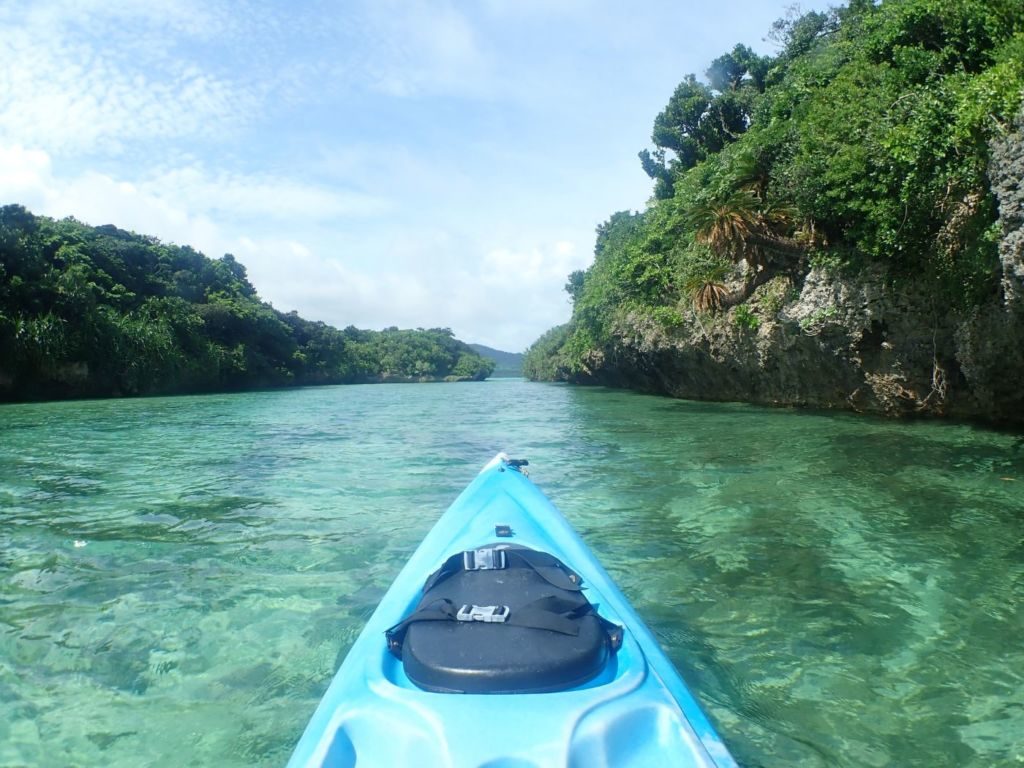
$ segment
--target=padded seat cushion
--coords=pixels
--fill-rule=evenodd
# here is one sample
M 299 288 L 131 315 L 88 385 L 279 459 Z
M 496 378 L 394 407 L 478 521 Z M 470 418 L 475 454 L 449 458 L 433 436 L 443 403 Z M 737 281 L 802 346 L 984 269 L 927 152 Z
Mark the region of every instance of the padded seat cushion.
M 571 620 L 579 627 L 578 635 L 512 624 L 450 621 L 421 621 L 408 624 L 401 653 L 406 675 L 420 688 L 436 692 L 497 693 L 547 692 L 575 687 L 595 677 L 608 661 L 611 651 L 608 634 L 597 615 L 589 613 Z M 570 591 L 554 586 L 530 567 L 509 567 L 495 570 L 460 570 L 438 582 L 426 592 L 416 608 L 426 608 L 447 599 L 457 609 L 463 605 L 508 606 L 510 617 L 515 617 L 517 610 L 544 597 L 554 596 L 586 605 L 586 598 L 578 591 Z

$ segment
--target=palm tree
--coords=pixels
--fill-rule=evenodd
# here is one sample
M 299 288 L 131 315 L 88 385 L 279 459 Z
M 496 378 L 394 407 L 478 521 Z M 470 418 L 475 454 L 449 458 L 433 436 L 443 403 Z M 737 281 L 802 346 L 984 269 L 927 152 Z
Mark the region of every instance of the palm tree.
M 685 221 L 694 229 L 696 241 L 735 261 L 746 260 L 757 272 L 767 267 L 773 256 L 789 257 L 802 255 L 807 248 L 804 244 L 790 235 L 796 214 L 791 206 L 763 203 L 752 190 L 744 189 L 723 198 L 698 203 L 690 207 L 685 216 Z
M 685 215 L 685 221 L 695 230 L 695 239 L 698 243 L 709 246 L 712 250 L 735 261 L 745 258 L 748 254 L 751 239 L 760 227 L 759 201 L 748 190 L 734 193 L 727 198 L 702 202 L 692 205 Z
M 728 290 L 724 284 L 719 282 L 705 282 L 698 288 L 693 295 L 693 300 L 694 306 L 697 310 L 702 312 L 709 311 L 716 311 L 721 309 L 728 295 Z
M 683 289 L 691 298 L 694 307 L 698 312 L 716 311 L 721 309 L 728 296 L 729 292 L 724 282 L 729 271 L 728 266 L 720 262 L 697 261 L 696 270 L 688 276 L 683 285 Z
M 799 214 L 792 206 L 770 202 L 768 198 L 769 175 L 751 152 L 736 154 L 730 159 L 726 191 L 695 203 L 683 212 L 682 221 L 693 233 L 694 242 L 735 263 L 743 261 L 751 268 L 739 290 L 730 293 L 724 284 L 725 275 L 709 276 L 697 275 L 688 282 L 687 288 L 697 309 L 719 310 L 745 301 L 757 287 L 771 278 L 778 267 L 790 266 L 803 257 L 819 240 L 812 222 L 799 223 Z
M 752 152 L 744 152 L 731 158 L 729 165 L 730 174 L 733 188 L 750 193 L 759 201 L 763 201 L 766 197 L 769 180 L 769 175 Z

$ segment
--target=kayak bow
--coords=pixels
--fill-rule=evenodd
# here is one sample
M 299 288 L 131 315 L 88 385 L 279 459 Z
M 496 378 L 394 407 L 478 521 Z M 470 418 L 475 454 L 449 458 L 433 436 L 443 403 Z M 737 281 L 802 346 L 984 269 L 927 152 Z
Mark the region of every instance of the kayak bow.
M 660 766 L 735 768 L 735 761 L 647 627 L 558 510 L 521 471 L 521 464 L 500 453 L 484 468 L 435 525 L 398 576 L 344 660 L 293 753 L 288 768 L 368 766 L 433 766 L 502 768 Z M 488 670 L 510 640 L 509 656 L 536 654 L 538 663 Z M 468 604 L 488 584 L 508 605 Z M 482 646 L 469 654 L 457 644 L 482 639 Z M 559 676 L 563 655 L 574 668 Z M 509 590 L 523 589 L 521 601 Z

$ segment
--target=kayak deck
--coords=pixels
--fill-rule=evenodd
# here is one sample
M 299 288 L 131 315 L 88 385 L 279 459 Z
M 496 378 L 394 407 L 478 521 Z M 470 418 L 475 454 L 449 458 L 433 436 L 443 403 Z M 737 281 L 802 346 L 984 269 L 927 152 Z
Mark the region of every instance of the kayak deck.
M 486 766 L 490 768 L 640 766 L 683 766 L 732 768 L 736 763 L 653 636 L 569 524 L 533 483 L 499 456 L 487 465 L 436 524 L 396 579 L 346 657 L 292 755 L 289 766 L 342 767 L 360 765 Z M 587 596 L 605 618 L 625 628 L 621 647 L 596 677 L 575 688 L 555 692 L 527 694 L 447 694 L 421 690 L 406 677 L 401 661 L 388 652 L 383 633 L 414 609 L 425 577 L 451 554 L 499 543 L 511 543 L 555 554 L 582 576 Z M 496 527 L 511 526 L 512 538 L 496 538 Z

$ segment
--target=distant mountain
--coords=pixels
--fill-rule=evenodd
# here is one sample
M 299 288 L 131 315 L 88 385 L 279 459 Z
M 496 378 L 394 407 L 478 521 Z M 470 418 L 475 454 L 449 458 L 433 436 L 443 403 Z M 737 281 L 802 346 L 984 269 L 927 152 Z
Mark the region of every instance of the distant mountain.
M 512 353 L 498 350 L 479 344 L 469 344 L 468 346 L 484 358 L 492 360 L 496 363 L 496 368 L 489 378 L 504 377 L 519 377 L 523 375 L 522 366 L 524 355 L 520 353 Z

